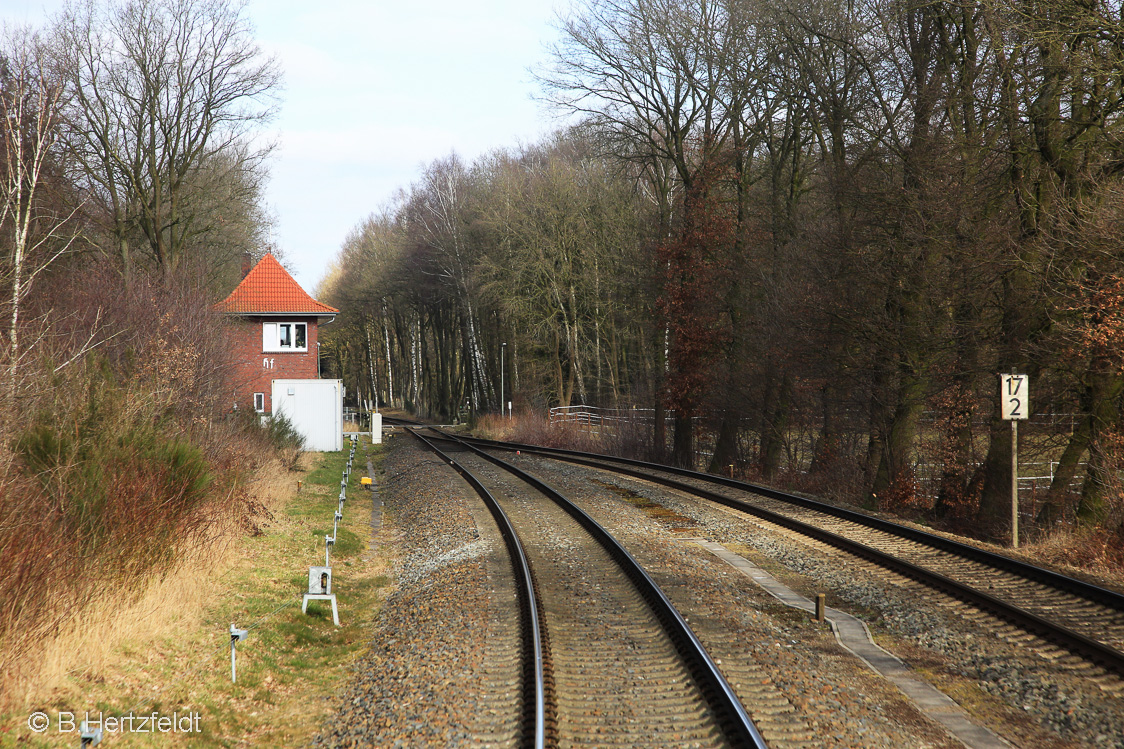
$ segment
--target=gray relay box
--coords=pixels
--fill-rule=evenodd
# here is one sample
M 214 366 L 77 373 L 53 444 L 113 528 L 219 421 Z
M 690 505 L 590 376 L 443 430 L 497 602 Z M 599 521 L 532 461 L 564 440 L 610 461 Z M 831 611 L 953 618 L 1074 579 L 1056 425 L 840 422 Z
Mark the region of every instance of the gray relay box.
M 309 595 L 331 595 L 331 567 L 314 566 L 309 568 L 308 591 Z

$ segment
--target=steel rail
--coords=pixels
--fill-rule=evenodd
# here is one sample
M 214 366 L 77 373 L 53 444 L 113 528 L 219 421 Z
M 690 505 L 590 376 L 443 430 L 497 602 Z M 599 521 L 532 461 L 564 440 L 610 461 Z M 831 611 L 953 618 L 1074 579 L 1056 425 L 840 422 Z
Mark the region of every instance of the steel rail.
M 553 456 L 562 459 L 568 457 L 616 463 L 664 472 L 760 495 L 873 528 L 955 554 L 1044 584 L 1066 593 L 1076 595 L 1098 604 L 1124 612 L 1124 594 L 1025 562 L 954 540 L 855 511 L 761 485 L 679 467 L 608 455 L 517 443 L 503 442 L 475 437 L 464 437 L 468 441 L 508 451 L 516 450 Z
M 523 685 L 523 740 L 520 746 L 546 749 L 548 730 L 552 733 L 555 713 L 552 696 L 548 691 L 547 663 L 549 655 L 544 623 L 541 619 L 531 566 L 517 533 L 496 499 L 476 477 L 459 463 L 414 429 L 406 430 L 456 470 L 480 496 L 493 516 L 509 551 L 516 580 L 523 623 L 524 672 Z M 552 744 L 557 744 L 556 737 L 552 737 Z
M 620 566 L 636 587 L 669 636 L 718 721 L 719 726 L 732 746 L 766 749 L 765 741 L 733 690 L 689 625 L 655 582 L 623 546 L 588 514 L 552 487 L 533 475 L 452 435 L 434 429 L 446 439 L 463 445 L 478 455 L 516 476 L 553 500 L 591 534 Z
M 542 454 L 564 459 L 568 456 L 589 460 L 611 462 L 664 472 L 764 496 L 886 532 L 989 565 L 1044 584 L 1066 593 L 1077 595 L 1095 603 L 1124 612 L 1124 594 L 996 553 L 937 535 L 862 513 L 768 487 L 712 474 L 666 465 L 613 456 L 515 443 L 508 443 L 471 437 L 470 441 L 509 451 L 517 450 Z
M 484 444 L 497 449 L 541 454 L 574 463 L 625 474 L 698 496 L 759 517 L 844 550 L 923 583 L 976 606 L 1106 668 L 1124 677 L 1124 653 L 1116 649 L 1066 628 L 981 591 L 868 546 L 775 512 L 695 486 L 646 472 L 652 470 L 676 473 L 729 486 L 818 510 L 824 508 L 841 511 L 862 524 L 891 532 L 906 531 L 897 535 L 926 543 L 929 538 L 948 542 L 938 547 L 957 553 L 960 548 L 978 552 L 982 550 L 874 518 L 778 491 L 717 476 L 622 458 L 616 458 L 564 450 L 470 438 L 471 442 Z M 1018 575 L 1024 567 L 1048 574 L 1049 578 L 1070 582 L 1071 578 L 988 552 L 982 552 L 989 557 L 996 557 L 1012 564 L 1000 567 Z M 1119 595 L 1096 586 L 1088 587 L 1118 597 Z M 597 459 L 624 464 L 610 467 Z M 1074 592 L 1067 587 L 1053 585 L 1059 590 Z M 827 512 L 838 517 L 846 517 L 839 512 Z M 965 554 L 979 561 L 981 557 Z M 642 466 L 645 470 L 628 466 Z

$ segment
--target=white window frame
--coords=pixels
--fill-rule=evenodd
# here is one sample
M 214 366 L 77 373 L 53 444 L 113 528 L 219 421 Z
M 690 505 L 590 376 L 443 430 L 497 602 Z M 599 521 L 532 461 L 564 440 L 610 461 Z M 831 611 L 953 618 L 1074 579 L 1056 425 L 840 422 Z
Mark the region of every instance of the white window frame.
M 265 409 L 265 393 L 254 393 L 253 395 L 255 412 L 264 413 Z
M 309 324 L 305 322 L 287 321 L 264 322 L 262 328 L 263 353 L 307 352 L 309 341 Z M 298 329 L 304 327 L 304 346 L 297 346 Z M 283 336 L 287 333 L 289 338 L 289 345 L 282 345 Z

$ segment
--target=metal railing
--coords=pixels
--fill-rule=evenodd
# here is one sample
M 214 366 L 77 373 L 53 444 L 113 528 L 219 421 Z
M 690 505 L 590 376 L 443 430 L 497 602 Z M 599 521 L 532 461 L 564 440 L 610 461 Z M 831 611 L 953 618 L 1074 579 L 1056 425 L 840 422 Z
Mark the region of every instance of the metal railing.
M 549 409 L 549 422 L 552 426 L 556 424 L 575 424 L 591 427 L 599 427 L 607 423 L 636 422 L 650 423 L 654 421 L 655 415 L 654 409 L 640 408 L 615 409 L 584 405 L 575 405 L 571 406 L 557 406 Z M 674 414 L 670 414 L 664 417 L 670 421 Z

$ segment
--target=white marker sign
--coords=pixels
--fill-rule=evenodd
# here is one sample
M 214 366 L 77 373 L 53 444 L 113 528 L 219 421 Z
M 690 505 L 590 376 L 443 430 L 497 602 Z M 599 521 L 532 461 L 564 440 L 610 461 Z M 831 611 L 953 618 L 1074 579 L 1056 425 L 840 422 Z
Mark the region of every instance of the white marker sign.
M 1001 402 L 1001 417 L 1005 420 L 1026 420 L 1029 415 L 1029 375 L 1000 374 L 1001 386 L 1000 398 Z

